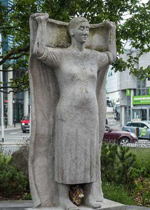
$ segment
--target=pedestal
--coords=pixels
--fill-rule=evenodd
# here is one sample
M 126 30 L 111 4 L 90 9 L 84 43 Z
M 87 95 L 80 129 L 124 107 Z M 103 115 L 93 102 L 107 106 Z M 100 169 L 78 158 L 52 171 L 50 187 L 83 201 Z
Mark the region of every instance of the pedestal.
M 112 201 L 105 199 L 104 200 L 101 204 L 101 208 L 98 209 L 100 210 L 126 210 L 126 206 L 122 204 Z M 39 210 L 37 209 L 42 210 L 63 210 L 63 209 L 59 207 L 45 208 L 42 207 L 38 208 L 25 208 L 25 210 L 34 210 L 32 209 Z M 83 206 L 79 206 L 79 209 L 82 210 L 94 210 L 91 208 Z

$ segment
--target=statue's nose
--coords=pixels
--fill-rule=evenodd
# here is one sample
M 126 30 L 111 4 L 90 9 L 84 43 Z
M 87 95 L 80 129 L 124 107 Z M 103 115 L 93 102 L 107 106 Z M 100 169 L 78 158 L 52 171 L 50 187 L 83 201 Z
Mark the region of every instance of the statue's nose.
M 83 32 L 85 33 L 83 34 L 88 34 L 88 32 L 86 28 L 85 28 Z

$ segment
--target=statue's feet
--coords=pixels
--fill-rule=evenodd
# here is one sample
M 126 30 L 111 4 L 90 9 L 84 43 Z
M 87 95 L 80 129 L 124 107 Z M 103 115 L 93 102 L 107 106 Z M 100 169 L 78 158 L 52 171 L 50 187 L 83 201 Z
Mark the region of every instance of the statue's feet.
M 71 199 L 66 199 L 62 198 L 62 200 L 60 197 L 60 205 L 63 209 L 68 210 L 78 210 L 80 209 L 69 200 Z
M 103 196 L 99 196 L 99 198 L 97 195 L 96 200 L 96 202 L 103 202 L 104 199 Z
M 85 205 L 92 208 L 97 209 L 101 208 L 102 196 L 99 195 L 100 191 L 99 193 L 97 182 L 92 182 L 94 183 L 85 184 L 84 189 L 85 190 L 84 203 Z
M 99 201 L 96 200 L 98 199 L 95 199 L 89 196 L 89 197 L 85 199 L 84 204 L 89 207 L 96 209 L 102 208 L 101 207 L 101 202 Z
M 64 209 L 65 210 L 79 210 L 79 208 L 71 202 L 70 198 L 69 197 L 69 185 L 62 184 L 58 184 L 59 199 L 60 207 Z

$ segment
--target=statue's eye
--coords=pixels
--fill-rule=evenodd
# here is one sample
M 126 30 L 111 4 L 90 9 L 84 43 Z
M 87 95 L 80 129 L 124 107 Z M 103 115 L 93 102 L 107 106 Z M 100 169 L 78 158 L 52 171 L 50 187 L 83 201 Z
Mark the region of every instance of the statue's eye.
M 89 31 L 89 27 L 86 27 L 86 31 Z
M 84 27 L 80 27 L 79 30 L 83 31 L 84 29 Z

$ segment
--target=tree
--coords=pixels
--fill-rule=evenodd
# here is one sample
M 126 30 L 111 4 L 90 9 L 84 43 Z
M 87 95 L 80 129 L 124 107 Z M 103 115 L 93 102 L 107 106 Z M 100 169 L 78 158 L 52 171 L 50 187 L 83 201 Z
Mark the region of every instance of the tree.
M 16 79 L 12 80 L 11 85 L 14 89 L 14 90 L 19 91 L 23 89 L 28 87 L 27 71 L 28 67 L 29 51 L 30 46 L 29 37 L 29 16 L 34 13 L 39 12 L 46 12 L 49 14 L 50 18 L 54 19 L 68 22 L 72 17 L 76 16 L 83 15 L 92 23 L 97 23 L 101 22 L 105 20 L 109 20 L 115 22 L 117 27 L 117 49 L 118 55 L 122 53 L 124 52 L 124 43 L 128 40 L 130 40 L 132 47 L 138 50 L 139 54 L 137 55 L 139 56 L 144 52 L 150 52 L 150 22 L 148 21 L 150 18 L 150 0 L 146 3 L 140 3 L 140 0 L 14 0 L 14 3 L 11 8 L 7 8 L 0 3 L 0 32 L 5 38 L 9 35 L 13 36 L 14 42 L 12 46 L 1 56 L 0 65 L 3 65 L 5 72 L 11 67 L 12 70 L 18 72 L 19 77 L 22 80 Z M 115 71 L 123 71 L 127 68 L 129 68 L 131 73 L 136 75 L 140 75 L 141 78 L 150 77 L 150 68 L 142 69 L 144 68 L 136 69 L 134 64 L 138 62 L 138 57 L 134 57 L 130 55 L 128 61 L 124 62 L 119 56 L 118 57 L 114 65 Z M 128 14 L 131 16 L 124 20 L 124 16 Z

